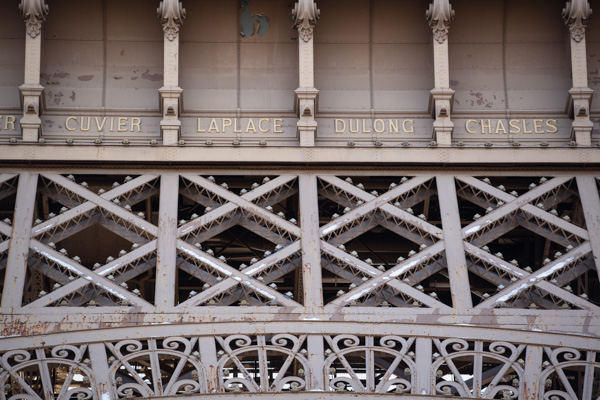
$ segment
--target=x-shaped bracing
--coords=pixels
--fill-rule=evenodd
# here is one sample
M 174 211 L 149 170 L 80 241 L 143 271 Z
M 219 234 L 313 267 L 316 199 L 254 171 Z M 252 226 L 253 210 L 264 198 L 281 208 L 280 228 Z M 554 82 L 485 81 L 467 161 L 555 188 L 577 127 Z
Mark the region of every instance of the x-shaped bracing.
M 205 206 L 218 207 L 181 226 L 177 232 L 177 249 L 182 253 L 212 270 L 224 279 L 180 304 L 179 307 L 197 306 L 229 291 L 237 285 L 241 286 L 272 302 L 285 306 L 296 307 L 298 303 L 268 286 L 269 278 L 261 281 L 256 278 L 273 266 L 301 251 L 298 239 L 301 234 L 300 227 L 268 211 L 264 207 L 277 203 L 288 194 L 282 193 L 277 189 L 298 178 L 291 175 L 280 176 L 240 196 L 203 177 L 194 175 L 184 175 L 181 177 L 203 189 L 194 191 L 199 194 L 206 190 L 215 195 L 224 203 L 216 202 L 211 197 L 197 195 L 192 197 L 195 201 L 204 202 Z M 237 224 L 243 226 L 266 239 L 283 247 L 278 251 L 247 267 L 241 271 L 191 244 L 197 241 L 201 243 Z M 269 197 L 272 192 L 279 193 Z
M 411 286 L 417 284 L 417 280 L 411 280 L 407 283 L 396 279 L 412 270 L 431 264 L 432 259 L 444 253 L 444 244 L 441 230 L 433 225 L 390 203 L 396 199 L 426 184 L 433 177 L 416 177 L 378 196 L 373 195 L 345 181 L 333 176 L 320 176 L 321 180 L 342 190 L 354 198 L 364 203 L 320 228 L 321 242 L 321 250 L 363 274 L 369 280 L 335 299 L 325 307 L 331 311 L 338 307 L 348 305 L 374 291 L 387 286 L 414 299 L 427 307 L 449 309 L 446 305 Z M 387 271 L 381 271 L 335 246 L 349 241 L 375 226 L 381 225 L 407 239 L 428 245 L 423 251 L 401 262 Z M 355 221 L 374 213 L 382 213 L 385 217 L 374 224 L 370 221 L 368 226 L 356 227 Z M 402 205 L 407 208 L 421 201 L 422 196 L 414 195 Z M 438 264 L 434 263 L 432 269 Z M 343 231 L 341 235 L 336 234 Z
M 462 229 L 463 242 L 466 252 L 490 264 L 517 279 L 514 283 L 477 305 L 476 308 L 492 308 L 500 306 L 527 290 L 536 287 L 582 309 L 599 311 L 600 308 L 558 286 L 547 281 L 548 276 L 556 274 L 582 259 L 592 251 L 587 231 L 547 211 L 554 203 L 548 200 L 542 203 L 544 207 L 539 207 L 530 203 L 570 181 L 573 177 L 555 177 L 517 197 L 472 177 L 458 175 L 457 179 L 505 203 Z M 533 231 L 564 246 L 573 246 L 572 250 L 550 262 L 537 271 L 530 273 L 479 248 L 519 225 L 531 230 L 535 229 L 536 224 L 542 225 L 542 229 Z M 532 216 L 534 223 L 521 221 L 508 227 L 498 221 L 515 219 L 511 215 L 522 212 Z
M 112 201 L 133 191 L 156 179 L 156 175 L 147 175 L 141 176 L 99 195 L 58 174 L 42 174 L 42 176 L 74 194 L 85 201 L 65 212 L 34 227 L 30 244 L 30 249 L 49 262 L 58 266 L 71 274 L 62 277 L 76 276 L 77 278 L 26 306 L 28 308 L 48 306 L 64 297 L 77 293 L 88 284 L 92 284 L 106 293 L 134 306 L 152 306 L 149 302 L 118 285 L 145 271 L 126 274 L 122 282 L 117 279 L 111 281 L 108 276 L 122 270 L 139 259 L 155 251 L 157 246 L 158 228 L 154 225 L 124 208 L 128 201 L 119 206 Z M 119 225 L 115 233 L 129 240 L 134 239 L 141 246 L 93 271 L 47 245 L 57 234 L 61 240 L 82 230 L 78 228 L 69 230 L 66 234 L 60 229 L 83 215 L 90 215 L 94 212 L 109 213 L 114 223 Z M 135 196 L 135 201 L 130 197 L 130 202 L 142 201 L 143 196 Z

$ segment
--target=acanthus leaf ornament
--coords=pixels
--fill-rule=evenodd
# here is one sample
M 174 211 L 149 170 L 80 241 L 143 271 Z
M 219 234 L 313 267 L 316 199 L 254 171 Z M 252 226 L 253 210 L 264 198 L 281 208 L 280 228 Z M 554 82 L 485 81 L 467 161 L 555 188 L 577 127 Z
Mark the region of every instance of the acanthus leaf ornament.
M 567 2 L 563 11 L 563 16 L 566 25 L 568 25 L 572 37 L 576 42 L 580 42 L 585 37 L 585 29 L 589 19 L 592 14 L 592 10 L 587 0 L 574 0 Z
M 28 35 L 33 38 L 37 37 L 41 32 L 42 25 L 45 20 L 49 10 L 45 0 L 21 0 L 21 4 L 19 5 L 19 9 L 26 24 L 26 30 Z
M 182 5 L 182 3 L 176 0 L 162 0 L 157 11 L 157 12 L 163 26 L 163 30 L 167 38 L 172 41 L 177 37 L 181 26 L 186 15 L 186 12 Z
M 308 42 L 313 36 L 313 31 L 320 16 L 320 12 L 314 0 L 299 0 L 295 5 L 292 15 L 295 21 L 295 25 L 298 29 L 299 35 L 304 42 Z
M 441 44 L 447 39 L 450 25 L 451 22 L 454 18 L 455 13 L 451 6 L 449 0 L 435 0 L 429 7 L 426 13 L 426 17 L 429 22 L 430 27 L 432 28 L 435 40 Z

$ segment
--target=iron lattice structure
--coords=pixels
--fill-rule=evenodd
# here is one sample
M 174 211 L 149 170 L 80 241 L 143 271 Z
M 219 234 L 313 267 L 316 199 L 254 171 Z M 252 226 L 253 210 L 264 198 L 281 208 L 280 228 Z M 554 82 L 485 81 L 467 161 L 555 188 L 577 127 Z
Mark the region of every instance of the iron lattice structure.
M 264 171 L 214 170 L 167 171 L 132 170 L 108 176 L 107 171 L 74 170 L 6 171 L 0 175 L 3 219 L 0 223 L 0 260 L 3 317 L 0 365 L 1 399 L 89 399 L 170 397 L 253 398 L 282 391 L 292 398 L 311 399 L 413 395 L 509 399 L 597 399 L 600 395 L 600 345 L 597 339 L 600 313 L 600 239 L 598 174 L 582 172 L 468 172 L 371 171 L 340 174 L 315 170 Z

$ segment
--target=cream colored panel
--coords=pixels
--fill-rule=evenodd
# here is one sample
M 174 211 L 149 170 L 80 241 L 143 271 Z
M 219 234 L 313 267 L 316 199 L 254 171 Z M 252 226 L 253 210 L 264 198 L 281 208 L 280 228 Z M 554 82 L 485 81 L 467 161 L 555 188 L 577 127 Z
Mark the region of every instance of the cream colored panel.
M 511 0 L 508 7 L 507 26 L 506 62 L 507 68 L 506 75 L 509 98 L 508 106 L 512 110 L 537 110 L 560 111 L 564 110 L 567 99 L 567 92 L 572 87 L 570 56 L 567 31 L 562 18 L 562 10 L 565 2 L 558 0 L 550 0 L 524 1 Z M 530 17 L 535 14 L 535 18 Z
M 373 44 L 373 74 L 374 110 L 392 110 L 403 111 L 408 110 L 425 112 L 427 108 L 430 90 L 434 85 L 433 78 L 431 44 Z
M 450 86 L 456 91 L 454 107 L 456 111 L 483 110 L 500 110 L 505 109 L 504 80 L 502 66 L 502 44 L 495 44 L 451 43 L 449 47 L 451 69 L 450 74 Z
M 373 20 L 377 22 L 373 25 L 373 43 L 418 43 L 425 44 L 431 42 L 431 31 L 425 19 L 425 12 L 428 3 L 424 1 L 373 0 Z
M 90 41 L 103 40 L 103 4 L 101 0 L 52 0 L 49 4 L 50 10 L 44 26 L 44 38 L 47 40 L 65 40 Z
M 188 110 L 233 110 L 237 108 L 237 43 L 191 43 L 187 42 L 180 45 L 181 54 L 180 65 L 181 76 L 180 81 L 181 86 L 184 90 L 184 107 Z
M 120 41 L 163 42 L 163 38 L 164 34 L 160 22 L 157 17 L 157 4 L 144 0 L 108 0 L 107 5 L 106 37 L 110 41 Z
M 569 53 L 564 44 L 539 44 L 512 44 L 507 46 L 507 84 L 509 96 L 509 105 L 511 109 L 528 110 L 547 110 L 560 111 L 564 109 L 567 99 L 567 93 L 573 84 L 570 73 L 570 63 Z
M 449 33 L 449 43 L 502 43 L 502 30 L 504 6 L 504 0 L 451 0 L 452 6 L 456 13 L 455 18 L 451 25 Z
M 103 12 L 102 1 L 98 0 L 81 1 L 75 0 L 55 0 L 50 5 L 51 9 L 46 22 L 43 34 L 41 76 L 41 83 L 45 88 L 46 104 L 48 108 L 102 107 L 102 101 L 104 61 L 103 28 Z
M 241 109 L 250 109 L 293 110 L 294 91 L 298 86 L 298 51 L 297 44 L 291 43 L 287 44 L 281 43 L 243 43 L 241 47 Z
M 287 110 L 292 111 L 294 107 L 294 91 L 298 86 L 298 45 L 296 40 L 297 34 L 292 28 L 292 24 L 289 17 L 291 9 L 286 2 L 267 0 L 253 0 L 249 2 L 250 12 L 255 15 L 259 14 L 268 16 L 270 28 L 265 34 L 260 36 L 256 33 L 252 36 L 240 37 L 241 44 L 240 77 L 241 90 L 240 97 L 242 110 Z
M 315 43 L 368 43 L 370 22 L 369 1 L 361 0 L 326 0 L 317 2 L 318 7 L 321 11 L 321 17 L 315 31 Z
M 24 38 L 25 30 L 25 25 L 19 14 L 17 3 L 4 1 L 0 3 L 0 50 L 0 71 L 0 107 L 5 108 L 20 108 L 19 91 L 18 87 L 23 84 L 24 76 L 24 50 L 25 42 Z
M 450 28 L 449 39 L 450 87 L 456 91 L 454 107 L 455 111 L 486 110 L 501 110 L 505 108 L 502 50 L 503 27 L 501 17 L 504 11 L 504 2 L 500 0 L 483 1 L 477 0 L 453 0 L 452 5 L 456 12 L 456 16 Z
M 370 100 L 369 55 L 369 44 L 315 44 L 315 84 L 319 91 L 319 107 L 320 111 L 343 110 L 367 110 L 371 109 Z
M 107 45 L 106 107 L 111 108 L 118 108 L 153 109 L 158 110 L 159 106 L 158 97 L 158 90 L 163 84 L 163 42 L 153 42 L 141 41 L 137 42 L 119 41 L 110 41 Z
M 46 40 L 44 46 L 41 79 L 41 83 L 45 88 L 46 104 L 48 108 L 102 107 L 103 69 L 103 41 L 88 41 Z
M 180 32 L 180 38 L 181 42 L 202 42 L 206 43 L 235 42 L 240 31 L 237 21 L 237 16 L 240 11 L 240 4 L 239 0 L 219 0 L 217 1 L 187 1 L 182 4 L 186 10 L 186 17 Z
M 183 5 L 186 10 L 186 18 L 180 32 L 180 85 L 183 89 L 183 103 L 185 110 L 237 110 L 237 69 L 238 65 L 237 46 L 237 37 L 240 31 L 237 21 L 239 11 L 239 1 L 233 0 L 221 0 L 217 1 L 188 2 Z

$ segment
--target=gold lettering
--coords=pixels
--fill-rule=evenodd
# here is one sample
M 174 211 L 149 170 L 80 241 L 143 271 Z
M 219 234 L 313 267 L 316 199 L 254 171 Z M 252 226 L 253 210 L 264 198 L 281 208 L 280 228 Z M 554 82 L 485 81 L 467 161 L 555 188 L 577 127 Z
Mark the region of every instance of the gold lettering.
M 514 119 L 509 121 L 510 129 L 510 133 L 513 134 L 517 134 L 521 133 L 520 125 L 518 125 L 519 120 L 514 120 Z
M 552 128 L 552 130 L 548 130 L 547 133 L 549 134 L 553 134 L 558 132 L 558 129 L 556 125 L 553 124 L 557 124 L 557 120 L 551 119 L 546 121 L 546 124 L 548 128 Z
M 141 132 L 141 124 L 142 122 L 140 118 L 137 118 L 133 117 L 131 121 L 131 132 L 134 132 L 134 127 L 137 127 L 137 132 Z
M 366 119 L 362 119 L 362 133 L 371 133 L 371 130 L 367 130 L 366 125 Z
M 495 133 L 497 134 L 501 132 L 504 134 L 507 134 L 507 129 L 506 131 L 505 125 L 504 125 L 502 120 L 498 120 L 497 126 L 496 127 L 496 131 Z
M 253 119 L 249 119 L 248 122 L 245 132 L 245 133 L 249 133 L 251 130 L 255 133 L 259 133 L 258 132 L 255 126 Z
M 485 120 L 480 120 L 481 126 L 481 132 L 482 134 L 486 134 L 486 130 L 488 131 L 487 133 L 489 134 L 493 133 L 491 131 L 491 120 Z M 488 122 L 486 123 L 485 121 L 486 121 Z
M 470 134 L 474 134 L 478 132 L 475 130 L 471 130 L 470 128 L 470 124 L 475 124 L 478 122 L 475 120 L 467 120 L 465 124 L 465 127 L 466 131 Z
M 534 130 L 535 134 L 544 134 L 545 132 L 543 129 L 542 122 L 543 124 L 543 120 L 535 119 L 534 121 L 533 119 L 534 125 Z
M 344 120 L 340 119 L 335 119 L 335 133 L 345 133 L 346 129 L 346 124 Z M 341 124 L 342 128 L 339 128 L 339 124 Z
M 269 129 L 263 129 L 263 122 L 265 122 L 269 123 L 270 121 L 270 119 L 264 118 L 259 120 L 259 129 L 261 133 L 268 133 L 269 131 Z
M 353 121 L 356 121 L 356 129 L 353 128 L 352 119 L 350 119 L 349 122 L 350 128 L 350 132 L 353 133 L 358 133 L 359 131 L 359 120 L 357 119 Z
M 217 126 L 216 119 L 212 118 L 211 121 L 208 131 L 209 133 L 213 131 L 216 133 L 219 133 L 218 127 Z
M 15 124 L 16 118 L 13 116 L 6 116 L 4 128 L 4 130 L 8 130 L 9 125 L 11 126 L 11 130 L 15 131 Z
M 200 133 L 206 133 L 206 130 L 201 129 L 201 120 L 203 119 L 199 118 L 198 117 L 197 126 L 197 132 Z
M 470 128 L 470 124 L 475 124 L 478 122 L 475 120 L 467 120 L 465 124 L 465 127 L 466 131 L 470 134 L 474 134 L 478 132 L 475 130 L 471 130 Z
M 69 131 L 75 131 L 76 129 L 76 127 L 71 128 L 69 125 L 70 120 L 71 121 L 75 121 L 76 124 L 77 118 L 72 116 L 71 116 L 66 119 L 65 126 L 68 132 Z
M 274 133 L 278 133 L 277 134 L 283 133 L 282 125 L 283 121 L 283 119 L 281 118 L 275 118 L 274 121 Z
M 81 131 L 85 132 L 90 131 L 91 121 L 91 117 L 87 117 L 87 126 L 86 128 L 84 122 L 86 118 L 86 117 L 80 117 L 80 127 Z
M 99 117 L 94 117 L 96 125 L 98 132 L 104 131 L 103 130 L 103 129 L 106 123 L 107 119 L 107 117 L 105 117 L 102 119 L 102 123 L 100 123 Z
M 389 129 L 390 133 L 399 133 L 399 120 L 397 119 L 395 120 L 389 120 Z
M 111 125 L 110 132 L 114 132 L 114 117 L 111 117 Z
M 119 117 L 118 120 L 118 128 L 117 132 L 127 132 L 127 117 Z
M 532 131 L 527 131 L 527 122 L 526 120 L 522 120 L 523 129 L 523 133 L 526 134 L 530 134 L 534 132 Z
M 227 118 L 223 118 L 222 121 L 222 132 L 225 133 L 226 133 L 226 128 L 231 127 L 233 122 L 231 119 Z
M 384 121 L 380 119 L 376 119 L 374 122 L 374 123 L 373 127 L 376 133 L 383 133 L 385 129 L 385 125 Z M 381 128 L 379 129 L 377 128 L 377 124 L 380 123 Z
M 406 133 L 413 133 L 415 132 L 414 127 L 414 120 L 410 119 L 408 119 L 403 121 L 402 128 L 405 134 Z M 410 123 L 410 126 L 408 127 L 407 128 L 407 123 Z
M 239 120 L 237 119 L 238 118 L 234 119 L 234 131 L 232 132 L 237 133 L 242 133 L 242 130 L 238 128 L 238 124 Z

